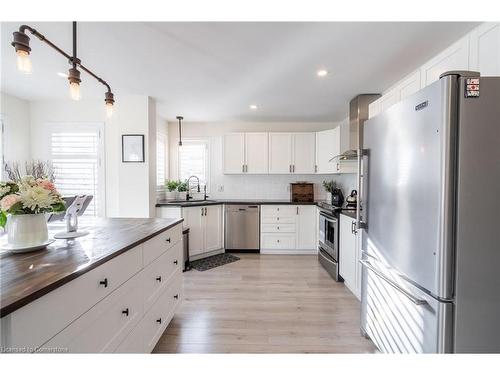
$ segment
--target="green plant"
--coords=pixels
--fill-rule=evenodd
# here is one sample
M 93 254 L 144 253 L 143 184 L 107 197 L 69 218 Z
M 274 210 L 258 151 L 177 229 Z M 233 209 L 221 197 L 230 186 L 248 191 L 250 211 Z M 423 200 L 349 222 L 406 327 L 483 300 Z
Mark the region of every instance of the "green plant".
M 188 190 L 188 188 L 187 181 L 181 182 L 179 179 L 178 183 L 179 183 L 177 190 L 180 192 L 187 192 Z
M 165 185 L 168 191 L 171 192 L 176 191 L 180 183 L 180 181 L 172 180 L 166 180 Z
M 330 193 L 331 193 L 334 191 L 332 190 L 336 188 L 336 182 L 332 180 L 333 181 L 323 181 L 323 186 L 326 191 Z

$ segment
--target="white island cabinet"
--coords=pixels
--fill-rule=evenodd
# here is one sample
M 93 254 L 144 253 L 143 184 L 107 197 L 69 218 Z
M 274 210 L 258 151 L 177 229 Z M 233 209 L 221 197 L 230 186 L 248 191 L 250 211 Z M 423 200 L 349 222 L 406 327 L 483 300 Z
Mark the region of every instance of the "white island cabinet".
M 316 235 L 318 218 L 317 217 L 317 209 L 315 205 L 293 205 L 284 204 L 280 205 L 261 205 L 261 254 L 313 254 L 317 253 L 317 239 Z
M 60 286 L 53 285 L 53 290 L 16 309 L 1 319 L 1 345 L 4 351 L 40 352 L 99 353 L 123 352 L 150 353 L 176 312 L 182 299 L 182 261 L 183 242 L 181 221 L 176 223 L 168 229 L 131 243 L 132 248 L 119 250 L 114 253 L 106 253 L 113 258 L 80 275 L 78 269 L 74 279 Z M 60 256 L 68 263 L 80 256 L 78 247 L 73 250 L 73 256 L 66 259 L 67 250 L 58 248 L 58 244 L 51 252 L 63 251 Z M 88 246 L 106 246 L 106 239 L 102 240 L 100 245 L 92 245 L 92 241 L 87 242 Z M 43 253 L 31 257 L 44 257 Z M 144 226 L 150 223 L 137 223 Z M 84 244 L 81 250 L 86 252 Z M 47 272 L 51 272 L 47 263 Z

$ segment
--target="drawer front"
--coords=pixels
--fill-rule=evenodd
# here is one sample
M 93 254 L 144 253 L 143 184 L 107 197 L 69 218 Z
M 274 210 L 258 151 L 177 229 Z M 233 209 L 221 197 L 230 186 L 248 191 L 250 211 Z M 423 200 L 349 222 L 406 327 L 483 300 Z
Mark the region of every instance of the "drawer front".
M 144 343 L 144 338 L 142 326 L 142 320 L 129 334 L 116 349 L 114 353 L 146 353 Z
M 124 284 L 61 332 L 44 345 L 44 348 L 65 348 L 71 353 L 81 353 L 114 352 L 119 345 L 139 322 L 143 315 L 142 289 L 140 277 L 135 276 Z
M 166 290 L 174 273 L 181 270 L 183 247 L 182 241 L 179 241 L 170 249 L 153 262 L 145 269 L 141 273 L 141 277 L 144 290 L 144 310 L 148 311 L 161 294 Z
M 261 228 L 261 232 L 266 233 L 294 233 L 296 232 L 296 228 L 295 224 L 286 224 L 279 223 L 275 224 L 262 224 Z
M 102 265 L 23 307 L 4 318 L 10 330 L 10 338 L 6 345 L 14 347 L 37 347 L 43 344 L 60 332 L 72 322 L 134 275 L 139 272 L 142 267 L 142 244 L 106 262 Z
M 295 234 L 271 234 L 265 233 L 261 235 L 261 248 L 266 249 L 296 249 L 296 238 Z
M 267 217 L 262 217 L 260 221 L 264 224 L 292 224 L 296 223 L 296 216 L 271 216 Z
M 288 205 L 262 205 L 261 208 L 261 215 L 264 217 L 283 216 L 291 216 L 296 215 L 296 206 Z
M 166 291 L 161 295 L 151 308 L 145 315 L 141 324 L 141 329 L 143 332 L 145 351 L 149 353 L 153 350 L 157 342 L 170 322 L 182 298 L 182 273 L 179 271 L 174 275 L 170 284 Z
M 166 231 L 161 233 L 154 237 L 144 243 L 144 266 L 146 266 L 156 259 L 182 239 L 182 226 L 183 225 L 179 224 L 174 227 Z

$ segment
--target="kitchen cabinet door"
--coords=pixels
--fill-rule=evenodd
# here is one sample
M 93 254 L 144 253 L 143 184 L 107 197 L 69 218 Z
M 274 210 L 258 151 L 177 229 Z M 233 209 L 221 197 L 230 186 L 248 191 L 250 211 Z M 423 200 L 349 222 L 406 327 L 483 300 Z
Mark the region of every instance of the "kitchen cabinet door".
M 500 76 L 500 23 L 496 23 L 488 22 L 489 23 L 484 23 L 475 29 L 470 36 L 470 70 L 481 72 L 481 76 Z
M 297 249 L 317 249 L 316 234 L 317 230 L 317 223 L 318 219 L 316 213 L 317 213 L 316 206 L 312 205 L 300 205 L 296 207 L 296 211 L 298 216 L 297 225 Z
M 222 247 L 222 205 L 211 205 L 209 206 L 205 206 L 206 213 L 204 217 L 205 225 L 205 252 L 221 249 Z
M 317 173 L 323 174 L 330 173 L 337 173 L 336 167 L 336 163 L 330 162 L 331 158 L 340 154 L 340 128 L 338 127 L 333 129 L 322 131 L 316 133 L 316 157 Z
M 224 135 L 223 144 L 223 169 L 225 174 L 239 174 L 244 173 L 245 155 L 245 133 L 233 133 Z
M 311 174 L 315 173 L 315 150 L 316 136 L 314 132 L 308 133 L 293 133 L 293 163 L 292 172 L 298 174 Z
M 292 159 L 292 133 L 269 133 L 269 173 L 274 174 L 287 174 L 291 173 Z
M 340 217 L 339 238 L 340 236 L 339 245 L 339 252 L 340 250 L 339 259 L 339 272 L 343 279 L 345 284 L 359 300 L 360 296 L 358 282 L 357 283 L 358 270 L 357 272 L 359 258 L 357 254 L 357 238 L 355 233 L 352 232 L 354 219 L 341 214 Z
M 189 236 L 189 252 L 190 256 L 194 256 L 203 253 L 205 248 L 204 242 L 205 234 L 204 216 L 202 216 L 203 212 L 203 207 L 189 207 L 187 208 L 183 208 L 183 217 L 185 221 L 185 227 L 188 227 L 190 229 Z
M 269 165 L 268 158 L 268 133 L 245 133 L 245 173 L 252 174 L 267 174 Z

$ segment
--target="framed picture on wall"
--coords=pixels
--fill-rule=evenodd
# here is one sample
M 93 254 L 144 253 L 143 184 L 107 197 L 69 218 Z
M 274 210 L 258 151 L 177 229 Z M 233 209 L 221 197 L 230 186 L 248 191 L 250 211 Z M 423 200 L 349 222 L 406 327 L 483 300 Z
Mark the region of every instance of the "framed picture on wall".
M 145 162 L 144 139 L 144 135 L 132 134 L 123 134 L 122 137 L 122 162 L 127 163 L 140 163 Z

